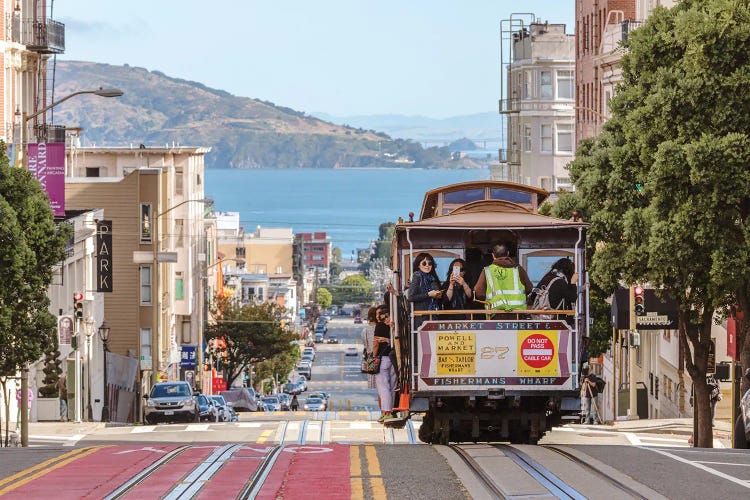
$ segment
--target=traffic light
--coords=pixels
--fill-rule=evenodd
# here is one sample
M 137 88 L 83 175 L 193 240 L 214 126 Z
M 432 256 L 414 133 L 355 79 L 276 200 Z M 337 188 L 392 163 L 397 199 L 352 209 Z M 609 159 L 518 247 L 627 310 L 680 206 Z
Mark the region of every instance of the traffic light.
M 635 286 L 633 290 L 634 290 L 634 311 L 637 316 L 641 316 L 645 315 L 646 311 L 645 304 L 645 291 L 643 287 L 639 286 Z
M 74 313 L 74 318 L 77 320 L 83 320 L 83 294 L 78 292 L 73 294 L 74 303 L 73 307 Z

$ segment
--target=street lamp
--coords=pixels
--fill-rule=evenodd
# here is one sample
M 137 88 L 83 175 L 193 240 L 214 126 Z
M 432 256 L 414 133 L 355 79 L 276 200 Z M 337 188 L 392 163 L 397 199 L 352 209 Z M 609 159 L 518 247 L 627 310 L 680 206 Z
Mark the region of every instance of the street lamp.
M 82 90 L 71 93 L 37 111 L 32 114 L 28 114 L 24 111 L 22 115 L 21 124 L 21 143 L 19 149 L 19 153 L 22 157 L 17 165 L 26 168 L 27 156 L 24 149 L 27 141 L 27 122 L 32 119 L 44 113 L 65 101 L 75 96 L 85 94 L 93 94 L 102 97 L 120 97 L 125 93 L 121 90 L 116 88 L 100 88 L 91 90 Z
M 87 348 L 87 361 L 86 365 L 87 383 L 87 418 L 89 422 L 93 421 L 93 414 L 91 402 L 91 339 L 94 334 L 94 320 L 90 317 L 85 320 L 84 331 L 86 336 Z
M 104 320 L 98 330 L 99 338 L 103 341 L 104 364 L 104 388 L 103 403 L 101 419 L 104 422 L 108 422 L 110 417 L 109 414 L 109 396 L 107 374 L 107 370 L 108 366 L 107 361 L 107 353 L 109 352 L 108 345 L 108 341 L 110 333 L 110 328 L 105 320 Z

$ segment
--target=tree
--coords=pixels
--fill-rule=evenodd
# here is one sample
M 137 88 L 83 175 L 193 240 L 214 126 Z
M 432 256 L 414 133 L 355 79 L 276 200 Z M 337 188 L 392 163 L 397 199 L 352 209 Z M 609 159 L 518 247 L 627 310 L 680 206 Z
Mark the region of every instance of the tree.
M 6 383 L 8 379 L 42 356 L 45 346 L 52 344 L 57 320 L 48 310 L 49 304 L 47 289 L 52 279 L 52 268 L 65 259 L 65 244 L 73 232 L 68 224 L 56 225 L 47 197 L 40 184 L 28 170 L 10 167 L 7 155 L 0 153 L 0 270 L 0 365 L 0 386 L 7 395 Z M 5 443 L 8 439 L 7 417 Z M 9 403 L 6 399 L 6 416 Z M 0 151 L 6 151 L 3 143 Z
M 697 447 L 712 447 L 713 441 L 706 370 L 713 321 L 735 304 L 750 311 L 750 171 L 750 114 L 745 112 L 750 106 L 749 86 L 750 5 L 732 0 L 685 0 L 672 9 L 656 8 L 645 24 L 628 35 L 628 52 L 622 59 L 623 82 L 611 103 L 612 115 L 599 137 L 581 144 L 575 161 L 570 165 L 571 175 L 592 223 L 589 237 L 600 244 L 592 259 L 591 274 L 604 291 L 612 291 L 621 283 L 647 282 L 677 300 L 680 343 L 688 372 L 694 383 L 697 424 L 695 439 Z M 750 359 L 750 347 L 744 339 L 743 362 Z
M 43 371 L 44 375 L 43 383 L 45 384 L 39 388 L 39 393 L 40 397 L 50 398 L 57 397 L 59 392 L 58 385 L 59 378 L 62 373 L 59 346 L 57 336 L 52 336 L 52 342 L 49 343 L 45 352 L 45 361 Z
M 385 261 L 390 261 L 391 253 L 391 244 L 395 228 L 395 223 L 391 222 L 381 223 L 379 227 L 379 234 L 378 239 L 375 243 L 375 251 L 374 258 L 382 258 L 387 260 Z
M 336 285 L 330 285 L 329 288 L 333 297 L 332 302 L 339 306 L 349 302 L 359 303 L 364 302 L 370 303 L 373 298 L 373 284 L 360 274 L 357 274 L 348 276 L 342 280 L 340 284 Z
M 317 303 L 321 309 L 327 309 L 331 306 L 332 300 L 332 295 L 328 289 L 324 288 L 318 288 L 317 293 Z
M 230 383 L 253 363 L 268 359 L 287 350 L 295 335 L 284 323 L 288 313 L 286 309 L 276 304 L 267 302 L 260 304 L 243 304 L 233 299 L 217 295 L 210 310 L 214 321 L 205 328 L 204 335 L 207 341 L 212 342 L 215 346 L 209 353 L 209 357 L 222 372 L 225 380 Z

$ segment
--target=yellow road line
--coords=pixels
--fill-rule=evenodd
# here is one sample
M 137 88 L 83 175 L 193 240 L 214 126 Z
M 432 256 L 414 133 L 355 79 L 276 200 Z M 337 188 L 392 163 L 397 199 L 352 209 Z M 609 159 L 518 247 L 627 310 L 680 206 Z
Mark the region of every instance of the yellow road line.
M 256 442 L 256 443 L 261 444 L 266 442 L 266 441 L 269 437 L 274 431 L 272 430 L 266 430 L 262 432 L 260 437 L 259 438 Z
M 96 446 L 88 448 L 82 448 L 54 458 L 41 463 L 35 466 L 20 472 L 0 481 L 0 486 L 16 479 L 20 480 L 4 488 L 0 489 L 0 496 L 16 489 L 31 481 L 40 477 L 69 463 L 94 453 L 107 446 Z
M 364 495 L 363 480 L 361 476 L 362 472 L 362 466 L 360 456 L 360 446 L 356 445 L 352 445 L 350 448 L 350 473 L 351 477 L 350 481 L 351 485 L 351 498 L 354 500 L 364 500 Z
M 374 445 L 365 445 L 365 452 L 368 468 L 368 472 L 369 476 L 381 476 L 381 471 L 380 466 L 375 449 Z
M 387 499 L 387 495 L 385 489 L 383 479 L 382 477 L 374 477 L 370 479 L 370 485 L 372 492 L 372 499 Z

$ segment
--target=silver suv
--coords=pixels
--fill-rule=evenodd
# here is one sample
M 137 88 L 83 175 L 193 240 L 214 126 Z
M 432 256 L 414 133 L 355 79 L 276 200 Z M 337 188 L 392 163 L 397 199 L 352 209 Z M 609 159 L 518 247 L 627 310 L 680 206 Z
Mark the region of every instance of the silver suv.
M 166 421 L 168 422 L 180 420 L 190 422 L 197 422 L 199 419 L 199 409 L 193 397 L 193 392 L 190 386 L 187 382 L 162 382 L 154 385 L 151 390 L 150 395 L 144 397 L 146 400 L 144 407 L 145 419 L 148 424 L 155 424 L 160 421 Z

